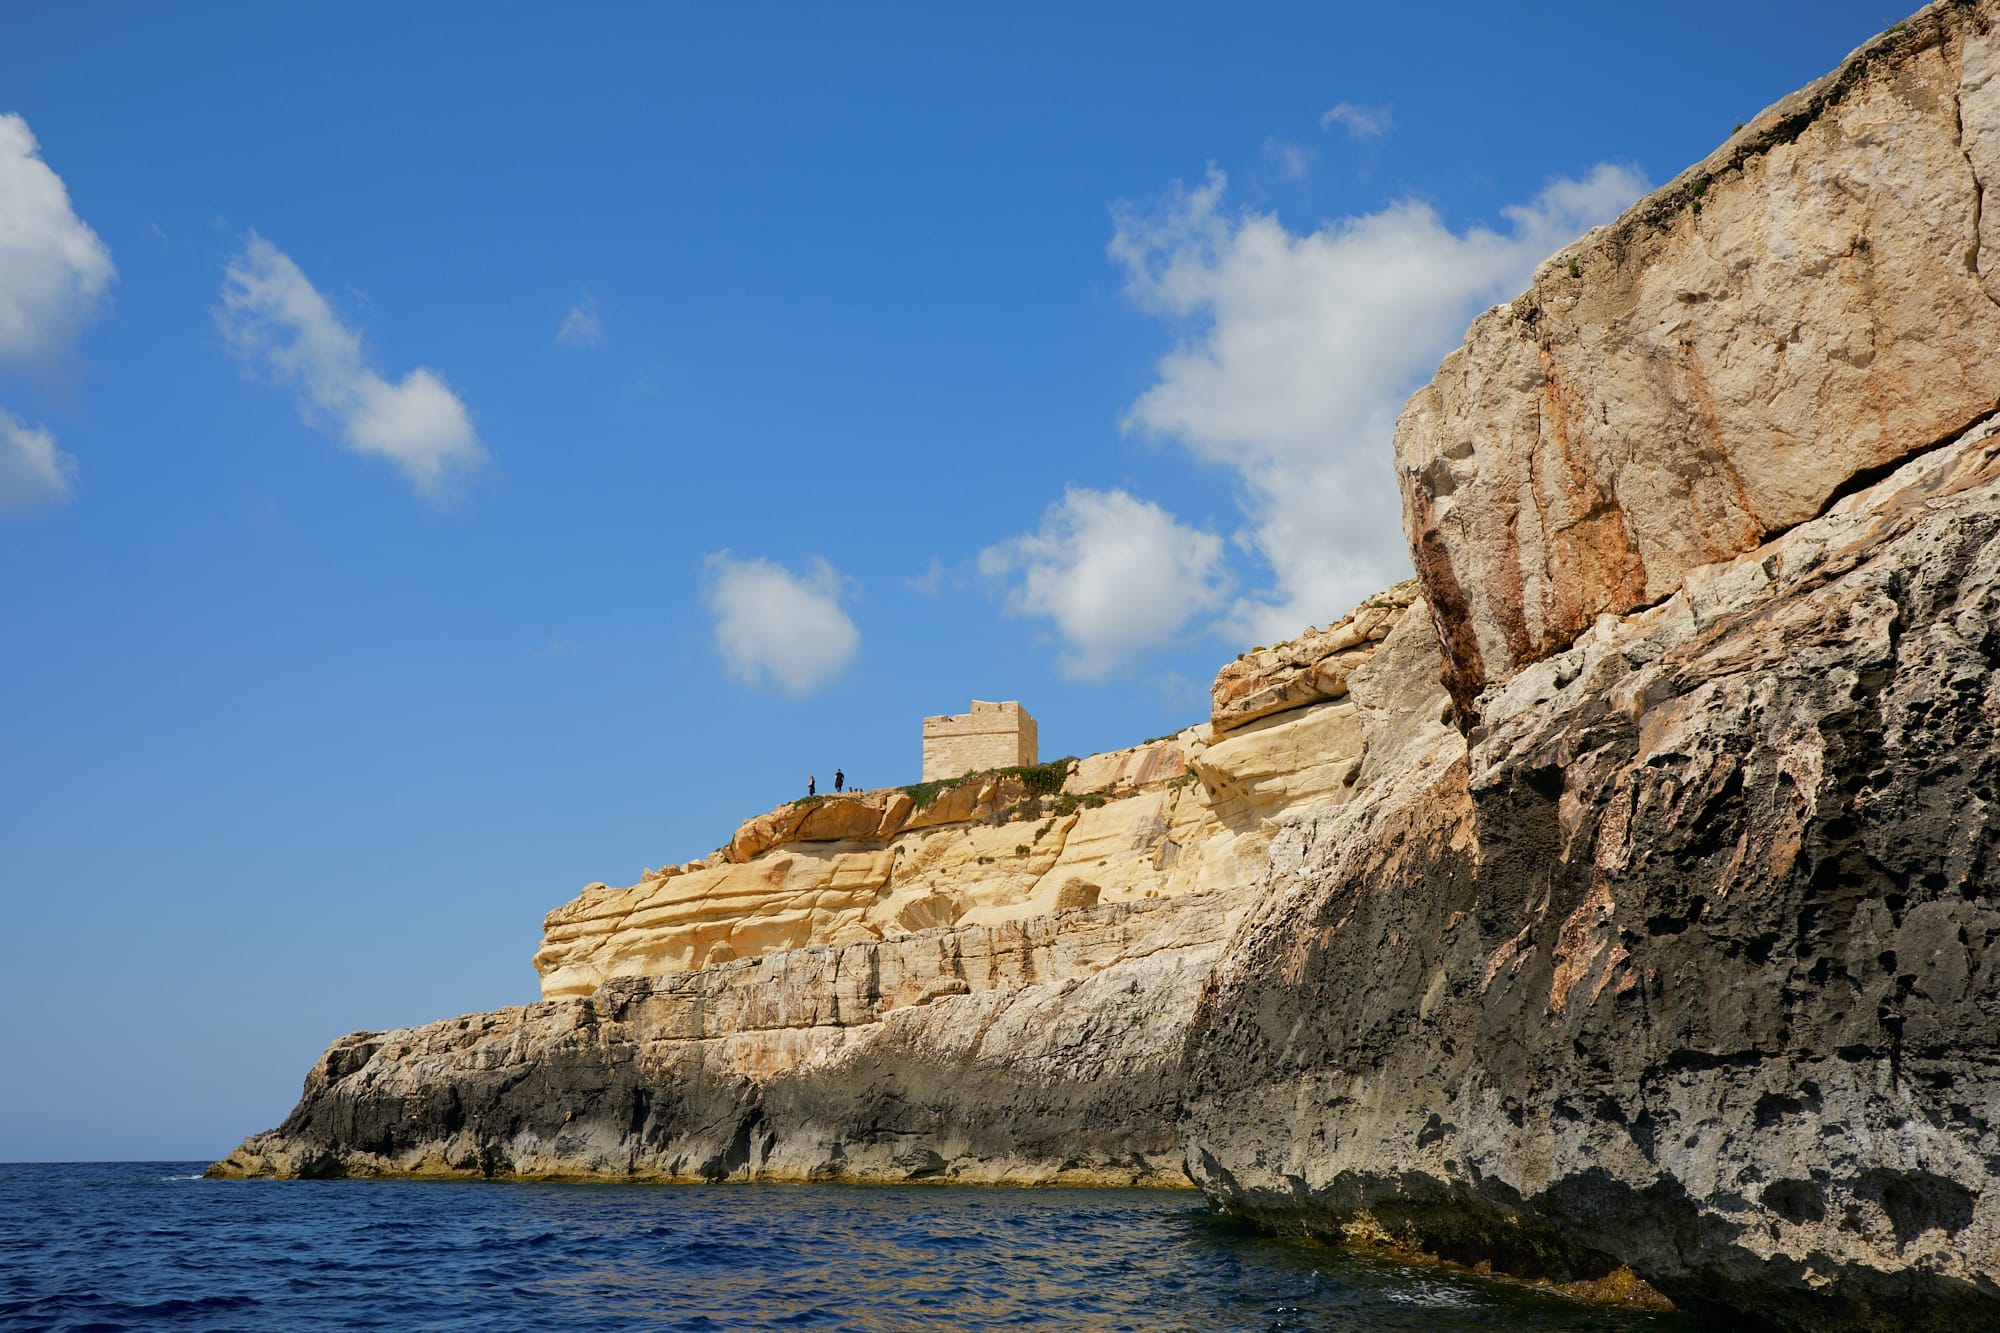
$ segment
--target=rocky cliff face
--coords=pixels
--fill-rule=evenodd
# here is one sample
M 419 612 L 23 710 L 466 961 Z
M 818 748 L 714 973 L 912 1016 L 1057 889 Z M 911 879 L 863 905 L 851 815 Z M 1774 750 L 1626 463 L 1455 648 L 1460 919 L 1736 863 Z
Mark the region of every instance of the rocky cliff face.
M 498 1175 L 535 1178 L 951 1180 L 1185 1185 L 1174 1124 L 1180 1093 L 1180 1047 L 1202 986 L 1256 892 L 1269 841 L 1287 817 L 1349 796 L 1361 764 L 1359 711 L 1344 681 L 1380 644 L 1386 608 L 1407 607 L 1406 588 L 1257 667 L 1268 678 L 1334 670 L 1211 743 L 1211 723 L 1144 746 L 1031 770 L 795 803 L 744 822 L 724 850 L 618 888 L 595 883 L 545 920 L 542 1004 L 387 1033 L 355 1033 L 327 1050 L 284 1126 L 253 1138 L 213 1169 L 214 1175 Z
M 1218 1201 L 1271 1226 L 1340 1239 L 1388 1241 L 1528 1275 L 1589 1276 L 1623 1262 L 1681 1304 L 1744 1310 L 1795 1328 L 1973 1328 L 2000 1319 L 2000 1055 L 2000 909 L 1992 892 L 2000 837 L 2000 694 L 1992 687 L 2000 654 L 2000 444 L 1985 425 L 1771 543 L 1698 575 L 1658 608 L 1611 620 L 1492 694 L 1470 745 L 1441 731 L 1398 741 L 1408 767 L 1288 835 L 1273 852 L 1274 890 L 1232 945 L 1191 1028 L 1185 1131 L 1190 1172 Z
M 1083 905 L 1154 900 L 1243 888 L 1258 880 L 1271 834 L 1289 813 L 1349 794 L 1360 762 L 1362 732 L 1346 684 L 1413 600 L 1414 583 L 1374 597 L 1328 628 L 1236 660 L 1216 680 L 1211 722 L 1143 746 L 1029 770 L 1001 770 L 957 781 L 797 801 L 744 822 L 724 849 L 704 860 L 651 872 L 630 888 L 594 884 L 546 918 L 543 947 L 535 955 L 545 998 L 581 998 L 612 978 L 662 975 L 796 948 L 889 940 L 928 928 L 1013 923 Z
M 1931 6 L 1744 130 L 1705 163 L 1544 267 L 1527 297 L 1485 316 L 1402 417 L 1396 445 L 1420 586 L 1390 590 L 1339 623 L 1225 667 L 1205 727 L 1064 767 L 789 806 L 745 823 L 724 851 L 618 889 L 596 883 L 546 921 L 542 1004 L 334 1043 L 285 1126 L 247 1141 L 215 1173 L 1172 1182 L 1176 1159 L 1216 1203 L 1273 1228 L 1567 1280 L 1628 1268 L 1682 1304 L 1800 1331 L 2000 1328 L 2000 298 L 1983 195 L 2000 137 L 2000 0 L 1954 0 Z
M 608 982 L 591 994 L 386 1033 L 359 1033 L 336 1042 L 312 1070 L 299 1106 L 278 1130 L 253 1137 L 210 1171 L 217 1175 L 379 1175 L 686 1180 L 776 1179 L 1184 1185 L 1172 1121 L 1179 1094 L 1178 1049 L 1196 998 L 1244 901 L 1240 893 L 1228 904 L 1209 897 L 1101 905 L 999 926 L 924 930 L 889 941 L 781 950 L 756 960 Z
M 1525 295 L 1482 316 L 1398 423 L 1396 453 L 1414 559 L 1445 644 L 1446 684 L 1468 712 L 1482 688 L 1567 645 L 1601 613 L 1622 614 L 1673 593 L 1691 569 L 1741 552 L 1816 514 L 1851 481 L 1952 437 L 2000 404 L 2000 220 L 1983 207 L 1986 189 L 2000 181 L 2000 42 L 1990 5 L 1944 0 L 1856 52 L 1839 70 L 1764 112 L 1713 153 L 1627 213 L 1546 262 Z
M 1678 1302 L 1801 1329 L 2000 1328 L 2000 913 L 1993 890 L 1999 841 L 2000 455 L 1993 433 L 2000 381 L 1981 189 L 2000 93 L 1991 83 L 1995 5 L 1936 4 L 1764 116 L 1701 167 L 1544 267 L 1528 297 L 1482 318 L 1398 427 L 1408 522 L 1436 640 L 1390 640 L 1355 684 L 1400 658 L 1403 688 L 1428 679 L 1462 730 L 1425 729 L 1425 707 L 1365 713 L 1359 792 L 1286 834 L 1273 849 L 1270 887 L 1219 966 L 1190 1031 L 1183 1128 L 1190 1173 L 1220 1203 L 1278 1229 L 1402 1246 L 1517 1273 L 1578 1277 L 1626 1264 Z

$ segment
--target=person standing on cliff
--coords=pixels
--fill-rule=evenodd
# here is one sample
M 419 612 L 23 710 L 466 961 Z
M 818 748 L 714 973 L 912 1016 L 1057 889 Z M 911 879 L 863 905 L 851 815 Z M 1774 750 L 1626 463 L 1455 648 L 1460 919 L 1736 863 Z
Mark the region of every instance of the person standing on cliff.
M 816 794 L 816 777 L 809 774 L 808 783 L 808 798 Z
M 834 777 L 834 787 L 837 794 L 843 790 L 845 780 L 845 776 L 842 770 L 837 768 Z

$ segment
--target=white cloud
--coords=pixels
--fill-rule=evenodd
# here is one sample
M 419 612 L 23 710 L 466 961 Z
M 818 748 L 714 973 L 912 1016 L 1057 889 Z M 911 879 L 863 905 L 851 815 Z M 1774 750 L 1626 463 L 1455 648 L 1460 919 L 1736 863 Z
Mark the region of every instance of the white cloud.
M 63 180 L 40 158 L 38 143 L 21 115 L 0 114 L 0 361 L 23 367 L 41 366 L 69 352 L 82 329 L 100 312 L 103 297 L 116 273 L 109 252 L 93 230 L 75 215 Z
M 1352 140 L 1380 137 L 1393 127 L 1391 108 L 1384 106 L 1362 106 L 1341 102 L 1324 112 L 1319 120 L 1322 131 L 1329 130 L 1336 125 L 1342 126 Z
M 32 372 L 45 370 L 70 353 L 83 328 L 99 314 L 115 270 L 107 247 L 73 210 L 64 181 L 42 160 L 36 139 L 20 114 L 0 114 L 0 365 Z M 53 434 L 44 427 L 31 426 L 0 407 L 0 515 L 66 502 L 72 493 L 76 462 L 56 446 Z
M 603 332 L 602 320 L 593 297 L 586 295 L 571 307 L 556 334 L 556 341 L 566 345 L 585 347 L 595 346 L 602 340 Z
M 825 559 L 814 559 L 807 575 L 795 575 L 780 565 L 764 559 L 737 560 L 726 550 L 707 556 L 704 600 L 715 617 L 715 644 L 731 677 L 755 686 L 767 678 L 789 696 L 804 696 L 828 684 L 850 664 L 859 649 L 860 634 L 840 604 L 846 581 Z
M 1101 491 L 1072 486 L 1046 513 L 1040 530 L 985 549 L 979 557 L 980 572 L 990 577 L 1020 576 L 1006 599 L 1010 614 L 1050 617 L 1069 648 L 1059 663 L 1065 674 L 1079 678 L 1102 678 L 1139 650 L 1167 645 L 1195 616 L 1217 610 L 1228 595 L 1222 571 L 1223 541 L 1217 534 L 1186 527 L 1160 507 L 1119 490 Z
M 301 416 L 311 425 L 337 437 L 358 452 L 386 457 L 400 468 L 418 492 L 435 499 L 446 493 L 449 481 L 487 461 L 464 404 L 434 371 L 419 366 L 394 385 L 367 365 L 359 333 L 341 323 L 325 299 L 287 255 L 254 233 L 245 249 L 227 268 L 216 321 L 235 355 L 298 390 Z
M 1263 150 L 1266 159 L 1270 161 L 1285 180 L 1294 181 L 1302 179 L 1308 173 L 1312 156 L 1309 151 L 1290 141 L 1274 137 L 1266 140 Z
M 47 429 L 31 426 L 0 408 L 0 514 L 20 513 L 45 505 L 59 504 L 70 498 L 76 468 L 74 459 L 56 447 L 54 437 Z
M 1184 329 L 1184 339 L 1157 364 L 1157 382 L 1132 404 L 1125 427 L 1177 440 L 1200 459 L 1228 465 L 1240 475 L 1250 543 L 1270 568 L 1273 586 L 1233 604 L 1225 630 L 1241 641 L 1271 642 L 1342 613 L 1355 602 L 1408 573 L 1390 446 L 1394 421 L 1409 393 L 1433 372 L 1479 310 L 1524 288 L 1538 262 L 1583 231 L 1614 216 L 1646 186 L 1634 171 L 1602 164 L 1580 180 L 1557 180 L 1528 204 L 1504 209 L 1505 227 L 1450 229 L 1430 205 L 1411 199 L 1295 235 L 1273 215 L 1224 209 L 1226 178 L 1212 167 L 1201 187 L 1176 192 L 1152 215 L 1119 210 L 1109 254 L 1126 272 L 1126 293 L 1138 306 Z

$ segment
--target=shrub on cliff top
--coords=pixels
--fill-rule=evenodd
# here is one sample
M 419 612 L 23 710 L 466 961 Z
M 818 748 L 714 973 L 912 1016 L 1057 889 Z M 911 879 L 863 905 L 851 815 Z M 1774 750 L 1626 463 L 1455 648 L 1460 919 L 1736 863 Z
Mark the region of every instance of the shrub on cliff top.
M 897 789 L 910 796 L 915 810 L 923 810 L 933 804 L 941 793 L 969 782 L 991 777 L 1020 779 L 1029 797 L 1058 794 L 1067 777 L 1075 756 L 1068 756 L 1045 764 L 1007 767 L 979 771 L 950 779 L 934 780 L 901 786 Z
M 910 797 L 913 803 L 913 811 L 921 811 L 934 804 L 938 796 L 943 790 L 956 785 L 958 780 L 934 780 L 903 786 L 897 789 Z
M 1091 792 L 1082 795 L 1064 794 L 1054 802 L 1053 813 L 1056 817 L 1066 817 L 1076 812 L 1079 808 L 1088 809 L 1102 808 L 1108 802 L 1108 798 L 1103 792 Z
M 1005 777 L 1012 776 L 1020 778 L 1027 793 L 1031 795 L 1053 795 L 1059 792 L 1067 778 L 1075 756 L 1067 756 L 1060 759 L 1037 765 L 1008 767 L 992 770 L 996 776 Z

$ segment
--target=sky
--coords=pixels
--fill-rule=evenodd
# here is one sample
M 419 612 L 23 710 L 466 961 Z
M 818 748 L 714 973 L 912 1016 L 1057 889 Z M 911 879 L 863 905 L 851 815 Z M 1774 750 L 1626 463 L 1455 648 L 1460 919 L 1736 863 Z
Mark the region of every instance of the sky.
M 1646 6 L 1274 4 L 604 6 L 16 4 L 0 9 L 0 914 L 0 1160 L 211 1159 L 282 1119 L 330 1039 L 534 1000 L 540 918 L 588 884 L 707 854 L 748 818 L 843 770 L 864 787 L 916 780 L 921 717 L 1017 698 L 1038 718 L 1044 759 L 1117 748 L 1206 719 L 1208 681 L 1239 650 L 1292 636 L 1407 574 L 1389 445 L 1394 416 L 1481 309 L 1519 293 L 1539 260 L 1716 147 L 1734 128 L 1906 14 L 1906 5 L 1847 0 Z

